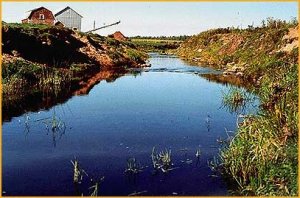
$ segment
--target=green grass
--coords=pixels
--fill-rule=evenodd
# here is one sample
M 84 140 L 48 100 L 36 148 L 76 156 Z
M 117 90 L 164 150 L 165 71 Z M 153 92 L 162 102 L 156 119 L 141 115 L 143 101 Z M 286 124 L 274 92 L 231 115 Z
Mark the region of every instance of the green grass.
M 149 52 L 154 52 L 165 53 L 171 50 L 173 50 L 179 47 L 179 46 L 182 41 L 180 40 L 161 39 L 131 39 L 131 41 L 138 49 L 143 50 Z
M 126 54 L 127 54 L 129 58 L 135 61 L 139 62 L 143 60 L 148 57 L 146 54 L 138 50 L 129 48 L 129 49 L 126 50 Z
M 22 28 L 23 30 L 38 29 L 42 30 L 51 27 L 51 26 L 44 24 L 38 24 L 22 23 L 6 23 L 2 25 L 7 26 L 8 26 L 8 27 L 13 29 L 18 28 Z
M 255 91 L 260 97 L 261 101 L 261 106 L 258 115 L 247 118 L 241 123 L 233 140 L 221 153 L 222 165 L 224 174 L 233 179 L 234 183 L 238 184 L 236 189 L 234 189 L 234 194 L 245 195 L 260 195 L 293 196 L 297 195 L 298 186 L 297 183 L 298 151 L 297 147 L 298 141 L 298 81 L 297 70 L 298 64 L 294 63 L 286 64 L 279 64 L 269 59 L 269 68 L 265 69 L 261 84 Z M 233 101 L 228 100 L 234 103 L 235 99 L 239 104 L 242 100 L 240 95 L 234 92 L 229 98 Z

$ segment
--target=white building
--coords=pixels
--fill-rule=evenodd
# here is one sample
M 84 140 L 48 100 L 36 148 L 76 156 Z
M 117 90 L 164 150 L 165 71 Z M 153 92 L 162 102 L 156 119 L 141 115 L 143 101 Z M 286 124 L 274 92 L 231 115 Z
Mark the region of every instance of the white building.
M 64 26 L 65 27 L 75 30 L 81 31 L 81 20 L 83 17 L 74 10 L 68 6 L 65 8 L 60 10 L 54 14 L 56 20 L 62 23 Z

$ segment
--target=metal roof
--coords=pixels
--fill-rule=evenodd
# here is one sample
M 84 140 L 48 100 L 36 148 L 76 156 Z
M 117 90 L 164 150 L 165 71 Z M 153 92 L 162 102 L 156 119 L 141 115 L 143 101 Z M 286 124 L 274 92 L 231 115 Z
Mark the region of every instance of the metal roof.
M 84 17 L 81 15 L 73 9 L 68 6 L 63 9 L 59 11 L 54 14 L 55 17 L 59 15 L 69 9 L 70 9 L 80 16 L 82 18 Z

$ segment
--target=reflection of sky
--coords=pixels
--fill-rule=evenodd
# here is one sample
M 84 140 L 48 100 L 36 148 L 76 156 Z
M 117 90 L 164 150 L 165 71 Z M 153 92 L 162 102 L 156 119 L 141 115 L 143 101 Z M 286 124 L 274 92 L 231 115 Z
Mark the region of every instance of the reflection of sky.
M 112 33 L 118 30 L 122 31 L 126 36 L 141 35 L 179 35 L 188 34 L 186 35 L 196 34 L 204 30 L 212 28 L 233 26 L 236 27 L 241 25 L 245 27 L 252 24 L 259 25 L 262 20 L 271 17 L 287 20 L 297 16 L 297 2 L 288 2 L 248 3 L 244 2 L 236 3 L 223 3 L 186 2 L 168 3 L 158 2 L 154 3 L 144 2 L 139 3 L 133 2 L 122 3 L 94 2 L 83 3 L 73 2 L 68 3 L 64 2 L 41 3 L 27 2 L 20 3 L 4 2 L 2 9 L 2 20 L 9 22 L 20 22 L 25 12 L 37 7 L 43 6 L 53 11 L 66 6 L 70 6 L 77 11 L 83 16 L 83 31 L 87 31 L 93 27 L 93 21 L 96 20 L 96 26 L 100 26 L 121 20 L 121 24 L 97 32 L 104 35 Z

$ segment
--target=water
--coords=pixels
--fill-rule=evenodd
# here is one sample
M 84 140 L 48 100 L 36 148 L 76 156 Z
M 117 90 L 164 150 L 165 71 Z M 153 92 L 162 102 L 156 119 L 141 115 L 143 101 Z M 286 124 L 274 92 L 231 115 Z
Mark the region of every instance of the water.
M 228 89 L 226 86 L 208 81 L 197 74 L 202 73 L 214 73 L 213 69 L 190 66 L 177 58 L 152 54 L 150 61 L 152 67 L 137 75 L 126 75 L 110 83 L 102 81 L 92 89 L 88 95 L 82 96 L 74 96 L 63 104 L 55 106 L 47 110 L 42 110 L 25 114 L 21 116 L 12 118 L 10 122 L 4 122 L 2 134 L 3 142 L 3 195 L 74 195 L 78 194 L 89 195 L 92 190 L 88 188 L 93 185 L 88 179 L 92 177 L 96 178 L 105 177 L 100 186 L 99 195 L 128 195 L 135 192 L 139 192 L 143 195 L 227 195 L 227 188 L 221 177 L 215 177 L 206 163 L 217 156 L 220 146 L 216 140 L 220 138 L 227 138 L 225 129 L 234 131 L 236 127 L 236 115 L 228 112 L 224 108 L 220 108 L 222 103 L 222 93 Z M 171 149 L 174 169 L 165 174 L 161 172 L 153 176 L 151 153 L 154 145 L 158 151 L 167 149 Z M 77 186 L 73 184 L 73 167 L 70 161 L 77 157 L 82 168 L 88 173 L 89 177 L 84 176 L 81 184 Z M 124 174 L 129 157 L 135 157 L 144 170 L 135 176 Z M 54 116 L 61 125 L 52 132 L 50 120 Z M 198 161 L 195 155 L 197 149 L 201 149 L 201 155 Z

